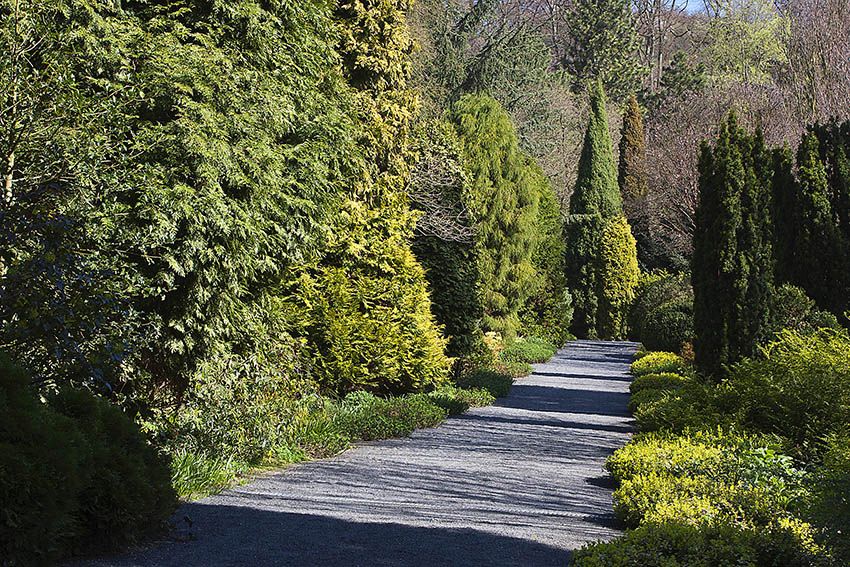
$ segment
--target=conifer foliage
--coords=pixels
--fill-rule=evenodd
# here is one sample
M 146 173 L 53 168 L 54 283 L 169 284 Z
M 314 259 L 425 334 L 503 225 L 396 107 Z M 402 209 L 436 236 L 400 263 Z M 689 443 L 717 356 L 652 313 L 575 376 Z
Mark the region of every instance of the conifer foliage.
M 627 222 L 621 218 L 623 213 L 612 141 L 609 134 L 605 95 L 600 81 L 597 81 L 591 95 L 591 116 L 584 140 L 576 186 L 570 201 L 570 216 L 568 220 L 566 260 L 570 292 L 574 299 L 573 332 L 578 336 L 610 338 L 622 335 L 624 312 L 637 281 L 636 246 Z M 624 268 L 626 272 L 618 272 L 618 268 Z
M 774 267 L 771 209 L 774 158 L 766 148 L 761 133 L 749 134 L 738 124 L 735 114 L 731 114 L 721 127 L 715 146 L 704 145 L 700 157 L 700 202 L 696 215 L 692 277 L 694 291 L 695 351 L 697 364 L 708 373 L 719 376 L 724 367 L 754 353 L 757 346 L 765 337 L 769 322 L 769 301 L 773 287 Z
M 801 287 L 820 307 L 841 318 L 850 307 L 850 197 L 850 162 L 847 157 L 850 146 L 850 124 L 813 126 L 804 136 L 797 153 L 797 179 L 790 172 L 791 160 L 788 156 L 781 164 L 775 190 L 776 236 L 778 263 L 777 277 L 781 280 Z
M 635 204 L 647 195 L 648 189 L 645 136 L 642 112 L 635 95 L 630 95 L 623 119 L 622 135 L 620 140 L 619 153 L 620 157 L 618 175 L 618 179 L 622 197 L 626 210 L 631 212 Z
M 519 314 L 536 285 L 537 277 L 533 256 L 538 238 L 536 224 L 541 193 L 547 186 L 545 179 L 520 150 L 517 137 L 509 117 L 497 101 L 482 95 L 465 95 L 453 107 L 450 116 L 461 142 L 470 177 L 470 184 L 466 200 L 475 228 L 484 305 L 484 330 L 500 332 L 509 340 L 519 331 Z

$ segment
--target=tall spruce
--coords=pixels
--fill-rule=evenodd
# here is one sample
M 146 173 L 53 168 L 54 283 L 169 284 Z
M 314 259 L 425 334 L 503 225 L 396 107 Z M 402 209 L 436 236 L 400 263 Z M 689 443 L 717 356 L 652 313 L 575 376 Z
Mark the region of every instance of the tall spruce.
M 773 267 L 774 261 L 770 211 L 773 174 L 773 157 L 767 149 L 760 131 L 752 136 L 739 126 L 734 113 L 722 124 L 715 146 L 703 145 L 699 162 L 700 180 L 700 203 L 697 209 L 692 266 L 692 280 L 694 291 L 695 344 L 696 362 L 703 372 L 720 377 L 724 367 L 754 353 L 757 346 L 765 337 L 769 321 L 769 301 L 773 287 Z

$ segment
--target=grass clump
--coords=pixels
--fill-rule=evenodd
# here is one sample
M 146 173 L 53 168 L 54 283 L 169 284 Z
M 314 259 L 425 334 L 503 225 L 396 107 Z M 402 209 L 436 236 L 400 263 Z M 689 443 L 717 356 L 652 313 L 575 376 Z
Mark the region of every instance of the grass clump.
M 557 351 L 557 347 L 553 344 L 543 339 L 535 337 L 528 337 L 526 338 L 517 338 L 500 353 L 500 358 L 503 362 L 512 363 L 540 363 L 549 360 Z
M 512 374 L 492 369 L 482 369 L 471 373 L 459 379 L 457 385 L 459 388 L 467 390 L 485 390 L 495 398 L 498 398 L 507 396 L 515 378 Z
M 633 362 L 630 368 L 633 375 L 637 377 L 649 374 L 658 373 L 681 373 L 686 370 L 687 365 L 684 359 L 680 356 L 674 353 L 668 352 L 653 352 L 644 356 Z

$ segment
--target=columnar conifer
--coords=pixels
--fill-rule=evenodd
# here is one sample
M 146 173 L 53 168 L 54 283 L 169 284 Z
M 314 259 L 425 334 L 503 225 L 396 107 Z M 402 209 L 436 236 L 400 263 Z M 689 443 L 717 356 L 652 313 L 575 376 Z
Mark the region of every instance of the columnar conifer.
M 695 298 L 694 309 L 696 339 L 695 346 L 697 364 L 707 373 L 719 375 L 724 366 L 751 355 L 764 336 L 769 318 L 769 299 L 773 285 L 773 254 L 770 210 L 773 173 L 773 158 L 766 148 L 761 133 L 750 135 L 739 126 L 733 114 L 723 123 L 715 146 L 703 145 L 700 161 L 700 202 L 696 215 L 692 277 Z

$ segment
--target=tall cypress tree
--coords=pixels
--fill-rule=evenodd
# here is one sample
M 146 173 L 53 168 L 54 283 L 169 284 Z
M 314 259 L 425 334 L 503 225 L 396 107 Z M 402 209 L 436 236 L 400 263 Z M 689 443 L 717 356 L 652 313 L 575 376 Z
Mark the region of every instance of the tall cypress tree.
M 773 174 L 773 158 L 766 148 L 761 133 L 750 135 L 738 125 L 736 117 L 732 113 L 721 127 L 715 146 L 703 145 L 700 160 L 700 203 L 697 209 L 692 274 L 696 339 L 695 343 L 696 359 L 702 371 L 719 376 L 724 366 L 751 355 L 766 332 L 769 318 L 768 302 L 773 286 L 773 253 L 770 211 Z
M 835 162 L 823 161 L 840 156 L 841 149 L 823 148 L 834 143 L 835 139 L 828 130 L 813 128 L 804 135 L 797 156 L 798 179 L 789 178 L 789 159 L 785 159 L 779 172 L 782 183 L 776 183 L 774 208 L 777 228 L 777 273 L 780 280 L 799 286 L 822 308 L 841 316 L 848 307 L 850 288 L 850 242 L 842 232 L 841 187 L 840 173 Z

